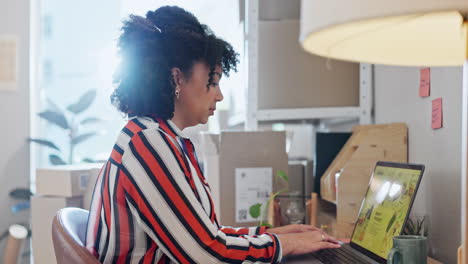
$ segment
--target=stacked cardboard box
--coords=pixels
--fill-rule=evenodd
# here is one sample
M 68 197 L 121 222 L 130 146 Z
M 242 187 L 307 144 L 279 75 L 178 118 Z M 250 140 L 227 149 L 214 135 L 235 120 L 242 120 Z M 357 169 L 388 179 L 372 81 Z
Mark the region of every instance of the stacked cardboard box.
M 90 200 L 94 184 L 103 164 L 84 164 L 82 165 L 73 165 L 57 166 L 37 169 L 36 174 L 36 195 L 32 197 L 31 204 L 32 230 L 32 240 L 34 263 L 39 264 L 45 264 L 56 263 L 51 233 L 52 221 L 57 211 L 65 207 L 77 207 L 89 210 Z
M 241 203 L 247 203 L 252 194 L 262 196 L 268 188 L 259 188 L 260 178 L 265 179 L 269 177 L 270 191 L 277 191 L 287 187 L 287 183 L 275 176 L 280 169 L 288 174 L 288 157 L 286 151 L 286 137 L 284 132 L 264 131 L 266 132 L 222 132 L 218 135 L 212 134 L 202 134 L 201 139 L 200 151 L 205 176 L 211 188 L 216 211 L 221 224 L 231 226 L 252 226 L 257 225 L 258 221 L 250 217 Z M 245 176 L 245 181 L 238 178 Z M 245 219 L 242 220 L 242 213 Z M 258 180 L 254 179 L 258 176 Z

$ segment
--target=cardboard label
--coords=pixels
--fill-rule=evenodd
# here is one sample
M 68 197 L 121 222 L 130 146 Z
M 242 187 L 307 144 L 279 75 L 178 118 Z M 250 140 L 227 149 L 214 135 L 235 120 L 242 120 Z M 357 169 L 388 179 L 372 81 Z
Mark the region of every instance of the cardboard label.
M 273 170 L 270 166 L 266 168 L 235 168 L 235 216 L 236 222 L 247 222 L 258 221 L 261 220 L 252 218 L 249 212 L 250 207 L 258 203 L 265 205 L 272 190 L 272 180 Z
M 437 129 L 442 128 L 443 124 L 443 119 L 442 102 L 442 98 L 437 98 L 432 101 L 432 129 Z
M 426 97 L 430 96 L 430 68 L 425 68 L 420 70 L 420 79 L 419 96 L 422 97 Z

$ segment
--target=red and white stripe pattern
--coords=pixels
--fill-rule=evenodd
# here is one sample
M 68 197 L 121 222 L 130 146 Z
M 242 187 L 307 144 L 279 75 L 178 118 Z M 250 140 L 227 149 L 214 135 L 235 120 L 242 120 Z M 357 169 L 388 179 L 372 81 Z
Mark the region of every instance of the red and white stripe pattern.
M 171 121 L 142 117 L 135 117 L 128 122 L 119 136 L 108 161 L 103 168 L 97 180 L 93 196 L 87 230 L 86 247 L 103 263 L 280 263 L 282 255 L 278 238 L 274 234 L 266 233 L 264 227 L 242 228 L 223 227 L 218 224 L 209 187 L 198 165 L 193 145 L 188 139 L 182 137 L 181 133 Z

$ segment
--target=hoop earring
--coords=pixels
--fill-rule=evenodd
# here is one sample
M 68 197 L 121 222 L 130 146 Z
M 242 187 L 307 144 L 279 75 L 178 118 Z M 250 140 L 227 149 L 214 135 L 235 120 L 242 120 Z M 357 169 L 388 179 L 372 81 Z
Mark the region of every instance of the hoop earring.
M 176 90 L 175 93 L 175 95 L 178 101 L 179 98 L 179 94 L 180 95 L 179 91 Z

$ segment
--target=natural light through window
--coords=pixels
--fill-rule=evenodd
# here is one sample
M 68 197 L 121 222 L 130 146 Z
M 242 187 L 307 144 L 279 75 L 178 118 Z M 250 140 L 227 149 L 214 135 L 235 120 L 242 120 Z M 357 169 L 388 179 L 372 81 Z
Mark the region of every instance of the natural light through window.
M 107 0 L 97 1 L 85 0 L 77 2 L 70 8 L 68 1 L 56 0 L 43 0 L 40 6 L 41 17 L 40 52 L 40 76 L 38 85 L 41 98 L 40 112 L 49 111 L 60 113 L 73 127 L 73 133 L 41 117 L 37 117 L 40 122 L 38 134 L 40 138 L 54 143 L 60 150 L 43 147 L 37 148 L 38 166 L 50 165 L 52 154 L 67 163 L 77 163 L 86 160 L 106 160 L 119 132 L 125 122 L 121 115 L 110 103 L 109 97 L 113 90 L 112 76 L 119 62 L 118 54 L 116 45 L 122 22 L 130 14 L 145 15 L 147 11 L 156 9 L 165 5 L 177 5 L 191 12 L 203 23 L 208 25 L 216 35 L 231 43 L 240 56 L 241 63 L 238 67 L 238 73 L 232 73 L 230 77 L 222 79 L 221 88 L 224 94 L 224 101 L 218 105 L 217 116 L 211 119 L 211 128 L 217 128 L 219 117 L 243 116 L 245 112 L 246 97 L 242 71 L 244 47 L 243 26 L 240 22 L 238 1 L 199 0 L 195 1 L 141 0 L 136 1 L 124 0 Z M 70 112 L 70 105 L 74 104 L 89 91 L 95 91 L 96 96 L 91 105 L 80 113 Z M 71 144 L 71 133 L 74 137 L 91 134 L 77 144 Z

